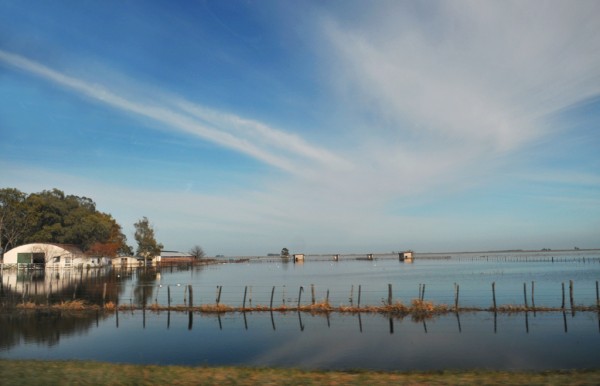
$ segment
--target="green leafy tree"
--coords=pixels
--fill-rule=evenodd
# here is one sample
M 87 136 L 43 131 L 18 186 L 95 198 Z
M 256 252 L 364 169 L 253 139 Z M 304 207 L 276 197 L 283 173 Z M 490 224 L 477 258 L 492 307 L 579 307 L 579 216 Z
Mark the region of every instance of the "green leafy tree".
M 281 252 L 281 257 L 289 257 L 289 252 L 288 248 L 286 248 L 284 247 Z
M 27 232 L 28 224 L 27 212 L 25 208 L 25 204 L 26 194 L 14 188 L 4 188 L 0 190 L 0 257 L 3 252 L 8 250 L 15 246 L 17 246 Z
M 190 255 L 194 256 L 195 259 L 198 260 L 202 259 L 205 255 L 205 253 L 202 248 L 198 245 L 197 245 L 193 247 L 189 252 Z
M 114 257 L 120 251 L 126 251 L 128 247 L 120 226 L 110 215 L 97 211 L 94 201 L 90 198 L 71 195 L 66 195 L 61 190 L 53 189 L 27 195 L 15 189 L 0 189 L 0 245 L 5 250 L 21 244 L 33 242 L 45 242 L 77 245 L 84 251 L 91 254 Z
M 135 230 L 135 239 L 138 245 L 136 253 L 138 256 L 142 257 L 146 260 L 149 260 L 156 256 L 160 255 L 161 250 L 163 249 L 163 245 L 156 241 L 153 228 L 146 217 L 144 217 L 134 224 Z

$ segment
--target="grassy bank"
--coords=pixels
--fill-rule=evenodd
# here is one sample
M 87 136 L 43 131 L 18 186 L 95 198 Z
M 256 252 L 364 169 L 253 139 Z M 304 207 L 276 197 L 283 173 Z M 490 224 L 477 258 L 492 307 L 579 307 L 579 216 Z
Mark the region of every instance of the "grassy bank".
M 422 385 L 469 385 L 476 384 L 495 385 L 500 384 L 523 385 L 600 385 L 600 370 L 586 371 L 513 372 L 480 371 L 409 372 L 411 373 L 358 371 L 349 372 L 329 371 L 305 371 L 293 369 L 243 368 L 239 367 L 196 367 L 112 364 L 93 362 L 60 361 L 0 360 L 0 383 L 5 386 L 14 385 L 382 385 L 399 384 Z

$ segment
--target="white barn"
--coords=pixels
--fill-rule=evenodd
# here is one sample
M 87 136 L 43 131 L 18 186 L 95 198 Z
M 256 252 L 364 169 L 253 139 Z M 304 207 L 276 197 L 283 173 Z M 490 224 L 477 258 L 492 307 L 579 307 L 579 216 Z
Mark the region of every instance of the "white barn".
M 98 267 L 110 264 L 110 259 L 103 257 L 88 257 L 77 247 L 73 245 L 63 244 L 37 243 L 32 243 L 19 246 L 8 251 L 4 255 L 4 265 L 7 267 L 13 266 L 20 267 L 34 267 L 59 268 Z

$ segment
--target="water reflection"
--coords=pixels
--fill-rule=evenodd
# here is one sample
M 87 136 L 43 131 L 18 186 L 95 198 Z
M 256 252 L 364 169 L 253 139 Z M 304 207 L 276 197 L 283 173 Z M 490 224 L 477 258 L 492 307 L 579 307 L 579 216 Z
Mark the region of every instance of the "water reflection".
M 196 312 L 153 312 L 148 309 L 134 312 L 94 313 L 71 315 L 64 313 L 42 313 L 31 311 L 1 315 L 0 357 L 19 358 L 89 359 L 115 362 L 228 365 L 287 366 L 310 368 L 367 368 L 393 370 L 487 367 L 497 369 L 544 369 L 597 366 L 592 359 L 600 342 L 599 315 L 594 312 L 579 312 L 575 317 L 561 312 L 539 313 L 535 316 L 524 313 L 511 315 L 482 312 L 455 314 L 420 320 L 367 313 L 345 314 L 331 314 L 247 312 L 208 315 Z M 560 360 L 554 347 L 561 347 L 561 352 L 570 352 L 569 358 Z M 128 347 L 124 351 L 113 347 Z
M 38 345 L 57 346 L 60 342 L 62 337 L 82 334 L 99 325 L 100 320 L 105 320 L 112 316 L 96 312 L 75 313 L 35 310 L 37 311 L 24 311 L 0 314 L 0 350 L 8 350 L 19 345 L 34 343 Z

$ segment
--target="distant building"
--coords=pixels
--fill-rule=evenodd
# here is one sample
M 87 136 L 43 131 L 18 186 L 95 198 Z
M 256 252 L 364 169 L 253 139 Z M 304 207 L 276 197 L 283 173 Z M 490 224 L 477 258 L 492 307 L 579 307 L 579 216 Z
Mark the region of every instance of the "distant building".
M 412 262 L 413 260 L 413 252 L 411 251 L 406 251 L 404 252 L 400 252 L 399 255 L 399 260 L 402 261 Z
M 119 256 L 112 259 L 112 265 L 118 267 L 126 268 L 128 267 L 132 267 L 143 266 L 143 260 L 144 259 L 133 256 Z
M 302 261 L 303 263 L 305 256 L 304 254 L 294 254 L 293 257 L 294 258 L 294 262 L 298 262 Z
M 179 264 L 186 263 L 193 263 L 196 257 L 190 254 L 176 251 L 161 251 L 160 260 L 160 264 L 163 265 Z

